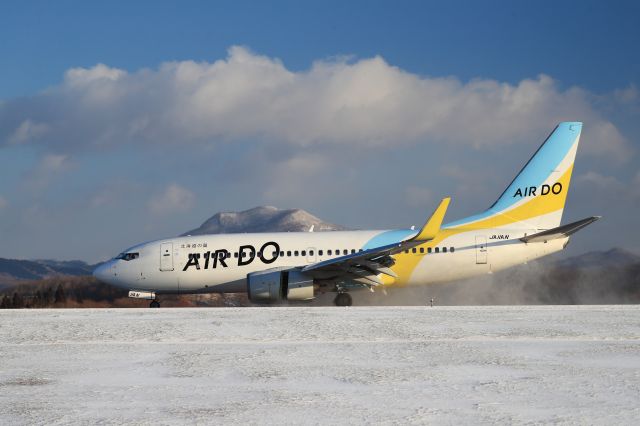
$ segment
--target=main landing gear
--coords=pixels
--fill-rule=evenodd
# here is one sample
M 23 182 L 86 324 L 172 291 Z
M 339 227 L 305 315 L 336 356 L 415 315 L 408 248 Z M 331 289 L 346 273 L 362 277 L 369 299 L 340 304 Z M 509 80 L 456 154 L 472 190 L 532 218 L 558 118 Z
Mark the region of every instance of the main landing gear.
M 338 306 L 351 306 L 352 304 L 352 298 L 349 293 L 343 292 L 339 292 L 336 296 L 334 300 L 335 305 Z
M 150 308 L 160 308 L 160 305 L 159 301 L 155 300 L 152 300 L 150 303 Z

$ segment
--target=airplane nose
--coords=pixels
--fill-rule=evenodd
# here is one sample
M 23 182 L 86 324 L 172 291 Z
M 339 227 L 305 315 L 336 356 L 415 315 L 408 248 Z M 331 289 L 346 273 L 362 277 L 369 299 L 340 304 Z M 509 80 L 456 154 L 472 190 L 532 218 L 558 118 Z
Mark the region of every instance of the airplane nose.
M 108 261 L 98 266 L 93 272 L 93 276 L 100 281 L 105 283 L 109 283 L 111 277 L 113 279 L 113 273 L 112 269 L 113 265 L 111 261 Z

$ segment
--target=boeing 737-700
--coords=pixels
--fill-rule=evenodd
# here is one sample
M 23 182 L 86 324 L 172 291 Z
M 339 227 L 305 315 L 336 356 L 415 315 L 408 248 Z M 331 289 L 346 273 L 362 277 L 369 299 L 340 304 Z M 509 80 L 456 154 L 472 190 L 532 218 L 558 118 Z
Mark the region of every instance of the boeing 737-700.
M 223 293 L 246 292 L 251 302 L 309 301 L 322 292 L 336 292 L 335 304 L 340 306 L 352 305 L 351 290 L 426 285 L 472 277 L 497 271 L 560 251 L 567 245 L 570 235 L 598 219 L 594 216 L 560 226 L 582 127 L 580 122 L 564 122 L 559 124 L 497 200 L 486 210 L 466 218 L 442 224 L 450 199 L 445 197 L 421 229 L 229 234 L 188 236 L 163 239 L 133 246 L 97 268 L 93 274 L 101 281 L 130 290 L 128 296 L 151 300 L 151 307 L 160 307 L 156 295 L 183 293 Z

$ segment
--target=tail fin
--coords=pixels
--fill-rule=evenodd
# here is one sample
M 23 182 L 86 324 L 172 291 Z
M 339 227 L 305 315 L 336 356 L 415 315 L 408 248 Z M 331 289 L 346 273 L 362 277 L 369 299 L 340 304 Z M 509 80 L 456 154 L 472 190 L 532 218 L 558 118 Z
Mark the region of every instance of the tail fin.
M 544 230 L 554 228 L 560 225 L 582 127 L 581 122 L 564 122 L 559 124 L 493 205 L 486 211 L 478 215 L 447 225 L 447 227 L 468 226 L 482 228 L 506 226 L 513 228 L 523 228 Z

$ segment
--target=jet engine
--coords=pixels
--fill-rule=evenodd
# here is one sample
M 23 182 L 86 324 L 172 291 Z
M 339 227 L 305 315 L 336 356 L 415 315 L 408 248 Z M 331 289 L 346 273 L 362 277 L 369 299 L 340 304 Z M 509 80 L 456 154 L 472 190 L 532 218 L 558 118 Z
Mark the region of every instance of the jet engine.
M 295 269 L 278 270 L 270 269 L 270 270 L 255 272 L 247 275 L 247 291 L 250 301 L 255 302 L 276 302 L 285 300 L 302 301 L 314 299 L 314 291 L 313 278 Z

